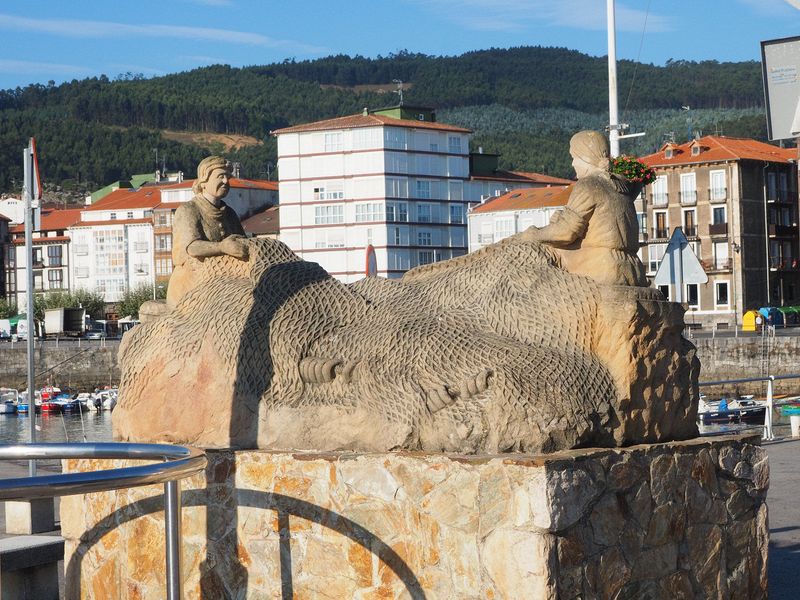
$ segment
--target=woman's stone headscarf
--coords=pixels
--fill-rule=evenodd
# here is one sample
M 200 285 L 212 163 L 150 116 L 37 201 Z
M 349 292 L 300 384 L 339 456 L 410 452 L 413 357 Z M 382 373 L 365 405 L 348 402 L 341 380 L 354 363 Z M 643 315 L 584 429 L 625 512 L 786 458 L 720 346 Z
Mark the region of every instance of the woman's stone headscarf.
M 602 133 L 592 130 L 585 130 L 577 133 L 571 138 L 570 145 L 570 153 L 580 158 L 589 164 L 594 166 L 601 170 L 605 173 L 609 173 L 609 157 L 610 155 L 609 144 L 606 138 Z
M 221 168 L 230 171 L 230 166 L 227 160 L 219 156 L 209 156 L 201 161 L 198 165 L 197 170 L 197 178 L 192 187 L 193 192 L 196 194 L 202 193 L 202 187 L 209 179 L 214 169 Z

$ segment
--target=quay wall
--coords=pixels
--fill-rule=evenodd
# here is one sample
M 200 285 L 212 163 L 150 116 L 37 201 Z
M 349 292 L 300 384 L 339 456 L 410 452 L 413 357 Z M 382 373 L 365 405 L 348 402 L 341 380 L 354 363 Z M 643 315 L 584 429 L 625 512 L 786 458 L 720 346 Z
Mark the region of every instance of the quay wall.
M 97 341 L 68 341 L 36 343 L 34 362 L 38 382 L 46 383 L 48 376 L 54 385 L 70 385 L 82 389 L 90 389 L 118 383 L 120 374 L 117 362 L 119 340 Z M 693 338 L 702 367 L 700 381 L 710 381 L 761 376 L 762 358 L 762 337 L 726 337 L 722 338 Z M 768 373 L 774 375 L 800 374 L 800 336 L 777 336 L 768 340 L 767 361 Z M 0 386 L 21 388 L 25 387 L 27 369 L 26 356 L 26 346 L 24 342 L 0 343 Z M 776 382 L 776 393 L 800 393 L 800 379 Z M 737 390 L 743 393 L 763 393 L 763 384 L 738 384 Z M 734 391 L 732 385 L 728 391 Z
M 120 373 L 117 363 L 118 341 L 76 340 L 37 342 L 34 351 L 34 368 L 37 386 L 49 383 L 60 386 L 70 386 L 87 391 L 109 385 L 119 384 Z M 21 390 L 27 387 L 27 348 L 25 342 L 5 342 L 0 344 L 0 387 L 13 387 Z

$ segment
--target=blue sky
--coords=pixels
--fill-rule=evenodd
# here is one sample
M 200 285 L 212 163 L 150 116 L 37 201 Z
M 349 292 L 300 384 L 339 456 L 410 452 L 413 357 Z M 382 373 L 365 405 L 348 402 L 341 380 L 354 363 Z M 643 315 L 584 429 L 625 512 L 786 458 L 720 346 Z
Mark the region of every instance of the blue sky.
M 30 0 L 0 4 L 0 89 L 35 83 L 59 82 L 104 74 L 111 78 L 128 71 L 151 77 L 218 63 L 240 66 L 265 64 L 291 58 L 305 60 L 340 53 L 373 57 L 403 50 L 438 55 L 453 55 L 476 49 L 533 45 L 568 47 L 598 57 L 606 54 L 606 0 L 350 0 L 343 2 L 328 0 L 291 1 L 257 0 Z M 736 61 L 760 59 L 760 41 L 800 35 L 800 0 L 617 0 L 617 57 L 661 65 L 669 59 Z

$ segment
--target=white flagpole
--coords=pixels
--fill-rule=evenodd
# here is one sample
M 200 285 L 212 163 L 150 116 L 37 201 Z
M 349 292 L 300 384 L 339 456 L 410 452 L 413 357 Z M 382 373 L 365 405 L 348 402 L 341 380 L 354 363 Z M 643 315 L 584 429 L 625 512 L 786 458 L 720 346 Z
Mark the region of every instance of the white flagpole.
M 33 225 L 34 219 L 33 196 L 34 177 L 33 168 L 33 140 L 31 139 L 28 146 L 24 151 L 24 188 L 25 210 L 25 230 L 27 290 L 26 295 L 27 306 L 26 310 L 27 326 L 27 374 L 28 406 L 30 422 L 30 444 L 35 443 L 36 437 L 35 427 L 36 421 L 36 416 L 34 368 L 34 306 L 33 250 L 32 243 Z M 36 475 L 36 461 L 32 459 L 29 463 L 29 473 L 32 478 Z
M 616 157 L 620 155 L 619 139 L 620 133 L 618 119 L 617 77 L 616 60 L 615 12 L 615 0 L 607 0 L 608 73 L 609 105 L 609 139 L 610 153 L 611 157 Z

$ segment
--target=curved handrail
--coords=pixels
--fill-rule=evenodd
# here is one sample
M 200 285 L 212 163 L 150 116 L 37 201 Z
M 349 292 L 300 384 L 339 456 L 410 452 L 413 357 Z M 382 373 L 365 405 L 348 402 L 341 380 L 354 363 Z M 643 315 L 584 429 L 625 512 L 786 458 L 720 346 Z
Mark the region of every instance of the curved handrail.
M 13 500 L 51 497 L 112 490 L 160 483 L 164 485 L 165 538 L 166 562 L 166 591 L 168 600 L 178 600 L 182 595 L 182 584 L 180 560 L 180 480 L 205 469 L 207 462 L 204 452 L 196 448 L 156 444 L 114 443 L 40 443 L 30 444 L 0 445 L 0 460 L 31 459 L 102 459 L 157 460 L 162 462 L 146 465 L 94 471 L 16 478 L 0 479 L 0 500 Z
M 69 495 L 111 490 L 180 480 L 203 470 L 207 461 L 204 453 L 196 448 L 155 444 L 113 443 L 39 443 L 32 444 L 0 445 L 0 460 L 31 459 L 105 459 L 158 460 L 165 461 L 154 464 L 87 472 L 0 479 L 0 500 L 15 500 Z

